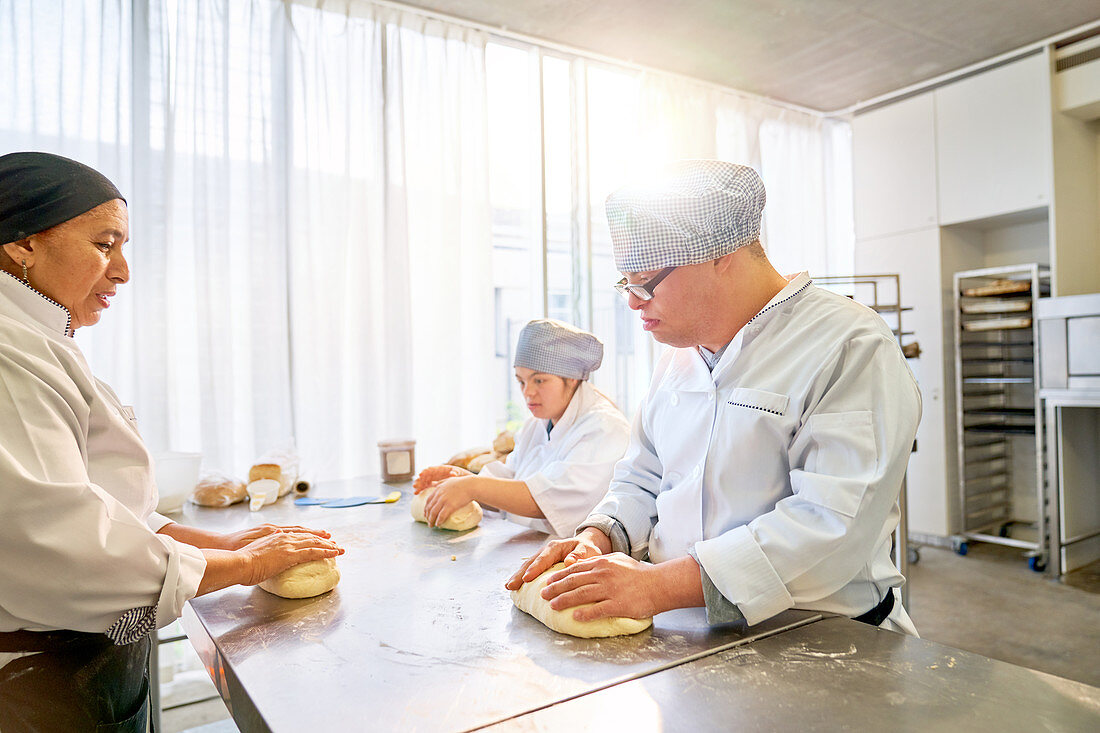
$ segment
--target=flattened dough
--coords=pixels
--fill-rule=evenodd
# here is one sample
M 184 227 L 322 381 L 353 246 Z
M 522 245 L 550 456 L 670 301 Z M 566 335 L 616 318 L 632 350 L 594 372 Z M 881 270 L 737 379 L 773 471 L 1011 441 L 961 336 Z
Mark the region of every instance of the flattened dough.
M 533 616 L 548 627 L 560 633 L 582 638 L 610 637 L 638 633 L 652 626 L 652 617 L 641 619 L 618 617 L 605 618 L 593 621 L 580 622 L 573 618 L 574 610 L 594 604 L 586 604 L 560 611 L 551 608 L 548 601 L 541 597 L 541 591 L 548 583 L 549 576 L 565 567 L 564 563 L 558 563 L 533 580 L 523 585 L 517 590 L 510 593 L 517 608 Z
M 334 558 L 326 558 L 296 565 L 260 583 L 259 587 L 268 592 L 286 598 L 306 598 L 320 595 L 333 589 L 341 578 Z
M 481 521 L 483 514 L 481 507 L 475 500 L 467 505 L 458 509 L 448 519 L 437 527 L 443 529 L 461 531 L 471 529 L 477 526 Z M 435 488 L 431 488 L 413 496 L 411 503 L 411 514 L 416 521 L 426 523 L 427 521 L 424 512 L 424 508 L 428 497 Z

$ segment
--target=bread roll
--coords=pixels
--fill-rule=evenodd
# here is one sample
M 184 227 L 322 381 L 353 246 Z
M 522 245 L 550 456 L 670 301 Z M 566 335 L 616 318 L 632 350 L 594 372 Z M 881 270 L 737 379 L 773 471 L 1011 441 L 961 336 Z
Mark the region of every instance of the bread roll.
M 503 431 L 496 436 L 493 442 L 493 450 L 498 454 L 502 456 L 507 454 L 513 451 L 515 446 L 514 434 L 510 431 Z
M 446 464 L 469 470 L 468 467 L 470 461 L 478 456 L 492 452 L 489 448 L 474 448 L 456 454 L 449 459 Z
M 495 461 L 499 460 L 501 456 L 495 452 L 489 452 L 477 456 L 469 461 L 465 468 L 471 472 L 477 474 L 487 465 Z
M 191 497 L 192 502 L 201 506 L 218 507 L 229 506 L 244 500 L 247 495 L 245 483 L 224 475 L 207 475 L 202 478 L 196 486 Z

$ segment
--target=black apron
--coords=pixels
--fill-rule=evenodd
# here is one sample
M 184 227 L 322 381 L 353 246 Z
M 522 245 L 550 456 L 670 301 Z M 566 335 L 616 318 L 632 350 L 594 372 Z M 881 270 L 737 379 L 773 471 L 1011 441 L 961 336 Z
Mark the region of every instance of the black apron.
M 131 644 L 115 645 L 106 635 L 71 631 L 34 632 L 19 631 L 0 634 L 0 652 L 40 652 L 15 659 L 0 669 L 0 733 L 97 731 L 127 733 L 145 733 L 149 711 L 148 663 L 151 646 L 151 635 Z

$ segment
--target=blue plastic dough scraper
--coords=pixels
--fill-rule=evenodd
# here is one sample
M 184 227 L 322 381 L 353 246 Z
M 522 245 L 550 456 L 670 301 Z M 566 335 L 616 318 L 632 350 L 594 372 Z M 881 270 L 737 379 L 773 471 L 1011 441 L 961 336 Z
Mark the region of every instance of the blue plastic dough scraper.
M 303 497 L 295 500 L 294 504 L 298 506 L 320 506 L 326 508 L 343 508 L 369 504 L 392 503 L 397 501 L 401 495 L 401 491 L 394 491 L 384 497 L 374 496 L 332 497 L 327 498 L 321 497 Z

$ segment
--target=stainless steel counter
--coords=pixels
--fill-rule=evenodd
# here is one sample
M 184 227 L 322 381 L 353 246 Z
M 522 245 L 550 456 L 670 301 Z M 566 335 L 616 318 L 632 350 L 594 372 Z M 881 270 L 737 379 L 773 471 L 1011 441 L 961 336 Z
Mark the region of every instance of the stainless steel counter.
M 1100 689 L 896 633 L 881 630 L 844 618 L 833 617 L 585 696 L 492 726 L 491 731 L 629 730 L 633 733 L 652 731 L 805 731 L 809 730 L 896 731 L 1100 731 Z
M 234 587 L 193 600 L 183 625 L 242 730 L 464 730 L 497 722 L 819 619 L 815 613 L 791 611 L 756 626 L 707 627 L 703 609 L 685 609 L 656 616 L 653 628 L 635 636 L 598 640 L 577 639 L 557 634 L 515 608 L 503 584 L 507 577 L 545 542 L 546 536 L 488 514 L 477 529 L 462 533 L 431 529 L 409 517 L 410 485 L 404 485 L 400 503 L 337 509 L 294 506 L 289 496 L 252 514 L 244 504 L 219 510 L 187 505 L 177 521 L 223 532 L 267 522 L 325 528 L 348 552 L 337 560 L 343 578 L 334 592 L 312 599 L 287 601 L 255 588 Z M 373 479 L 315 486 L 311 495 L 385 494 L 393 488 Z

